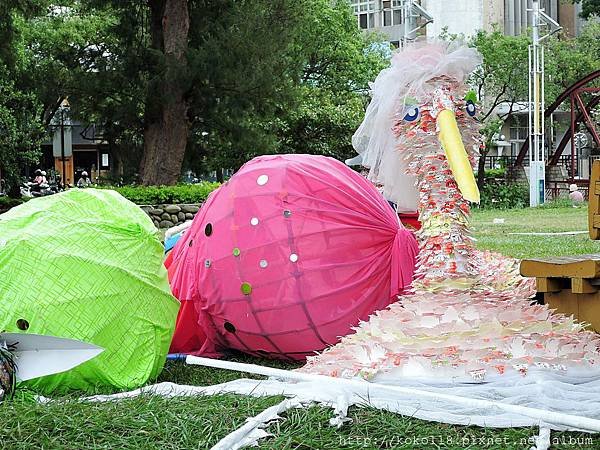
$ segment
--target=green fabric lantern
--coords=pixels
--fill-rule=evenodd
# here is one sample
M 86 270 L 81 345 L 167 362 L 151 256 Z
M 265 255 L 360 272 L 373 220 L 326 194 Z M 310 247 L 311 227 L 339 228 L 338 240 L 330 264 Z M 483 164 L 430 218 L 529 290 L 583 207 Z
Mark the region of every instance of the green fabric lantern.
M 172 336 L 179 307 L 178 301 L 171 295 L 163 260 L 163 249 L 152 221 L 140 208 L 113 191 L 89 189 L 73 189 L 60 194 L 34 199 L 0 216 L 0 331 L 36 333 L 76 339 L 103 347 L 105 351 L 99 356 L 67 372 L 30 381 L 26 384 L 46 392 L 71 389 L 93 390 L 104 387 L 127 389 L 138 387 L 159 374 L 163 366 Z

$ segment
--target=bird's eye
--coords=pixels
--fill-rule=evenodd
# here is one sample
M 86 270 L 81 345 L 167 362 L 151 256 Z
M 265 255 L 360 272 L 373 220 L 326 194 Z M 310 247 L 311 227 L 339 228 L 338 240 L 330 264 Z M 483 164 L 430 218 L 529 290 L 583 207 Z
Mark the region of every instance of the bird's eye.
M 403 120 L 407 122 L 412 122 L 417 120 L 420 116 L 420 111 L 418 107 L 414 106 L 413 107 L 409 107 L 406 111 L 405 116 L 404 114 Z
M 469 115 L 470 116 L 472 117 L 476 115 L 477 109 L 476 111 L 476 106 L 473 102 L 469 100 L 466 104 L 466 110 Z

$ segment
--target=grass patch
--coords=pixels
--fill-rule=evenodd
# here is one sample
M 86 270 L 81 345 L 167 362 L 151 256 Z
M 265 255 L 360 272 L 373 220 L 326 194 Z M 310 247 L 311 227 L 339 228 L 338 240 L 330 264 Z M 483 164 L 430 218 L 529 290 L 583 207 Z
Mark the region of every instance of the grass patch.
M 178 399 L 165 399 L 149 396 L 111 403 L 95 404 L 78 402 L 74 395 L 59 398 L 60 402 L 44 405 L 35 404 L 29 392 L 21 390 L 15 398 L 0 404 L 0 441 L 5 449 L 27 449 L 34 448 L 57 449 L 87 448 L 96 449 L 208 449 L 226 435 L 243 424 L 246 419 L 281 401 L 279 397 L 261 399 L 232 395 Z M 260 442 L 261 449 L 522 449 L 532 447 L 531 437 L 537 434 L 537 428 L 490 429 L 449 425 L 424 421 L 366 407 L 352 407 L 349 413 L 354 422 L 338 430 L 327 425 L 333 410 L 326 408 L 312 407 L 307 409 L 287 411 L 282 420 L 271 425 L 267 430 L 275 435 Z M 529 257 L 600 252 L 600 243 L 590 241 L 586 235 L 568 236 L 521 236 L 508 233 L 580 231 L 587 229 L 587 209 L 553 206 L 544 208 L 511 210 L 476 210 L 473 215 L 473 228 L 478 248 L 494 250 L 514 257 Z M 262 378 L 241 373 L 189 365 L 180 362 L 169 362 L 158 380 L 191 385 L 212 385 L 244 377 Z M 600 448 L 600 437 L 581 433 L 552 433 L 553 449 Z M 227 359 L 283 368 L 295 368 L 296 364 L 255 359 L 241 354 L 231 354 Z M 493 224 L 493 218 L 505 218 L 505 224 Z
M 6 421 L 0 429 L 0 440 L 3 449 L 20 449 L 27 450 L 36 448 L 55 449 L 182 449 L 209 448 L 229 433 L 243 424 L 246 417 L 255 415 L 282 400 L 276 397 L 259 399 L 242 396 L 224 395 L 215 397 L 163 398 L 149 395 L 117 402 L 97 403 L 85 403 L 66 396 L 58 402 L 45 405 L 22 401 L 10 401 L 0 405 L 0 417 Z
M 591 241 L 587 234 L 554 236 L 516 235 L 510 233 L 528 233 L 537 232 L 552 233 L 587 230 L 587 207 L 574 208 L 549 205 L 543 208 L 534 208 L 503 210 L 474 210 L 472 220 L 473 235 L 477 240 L 476 244 L 478 248 L 496 251 L 508 256 L 524 258 L 600 253 L 600 241 Z M 506 221 L 502 224 L 493 224 L 494 218 L 501 218 Z

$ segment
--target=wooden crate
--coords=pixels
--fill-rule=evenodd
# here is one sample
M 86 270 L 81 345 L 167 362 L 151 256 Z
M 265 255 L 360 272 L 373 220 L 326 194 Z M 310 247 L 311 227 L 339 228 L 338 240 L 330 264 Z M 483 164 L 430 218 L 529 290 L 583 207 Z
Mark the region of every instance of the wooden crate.
M 561 313 L 575 316 L 579 321 L 589 323 L 592 329 L 600 332 L 600 254 L 585 255 L 523 260 L 520 266 L 521 276 L 536 278 L 537 291 L 544 294 L 544 302 Z

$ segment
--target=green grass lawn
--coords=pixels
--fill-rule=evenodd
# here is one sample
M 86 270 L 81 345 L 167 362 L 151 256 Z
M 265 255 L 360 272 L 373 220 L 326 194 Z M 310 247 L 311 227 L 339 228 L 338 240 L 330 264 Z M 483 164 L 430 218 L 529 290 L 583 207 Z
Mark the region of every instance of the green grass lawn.
M 556 208 L 548 207 L 538 209 L 492 210 L 474 211 L 472 225 L 477 244 L 480 249 L 487 249 L 518 258 L 523 258 L 600 253 L 600 241 L 591 241 L 587 234 L 554 236 L 516 235 L 510 233 L 526 233 L 537 232 L 550 233 L 587 230 L 587 207 L 576 208 L 568 207 Z M 504 224 L 493 224 L 494 218 L 505 219 Z
M 60 398 L 59 402 L 43 405 L 34 403 L 29 392 L 21 390 L 15 398 L 0 405 L 0 447 L 4 449 L 74 449 L 83 448 L 106 449 L 198 449 L 209 448 L 230 432 L 243 424 L 246 419 L 281 401 L 279 397 L 259 399 L 233 395 L 176 399 L 166 399 L 148 396 L 113 403 L 89 404 L 78 402 L 76 395 Z M 338 430 L 327 425 L 332 413 L 330 409 L 314 407 L 307 409 L 290 411 L 283 415 L 283 419 L 267 428 L 274 436 L 260 442 L 261 449 L 360 449 L 368 448 L 443 449 L 528 449 L 532 444 L 529 440 L 538 430 L 525 428 L 501 430 L 447 425 L 419 420 L 373 409 L 353 407 L 349 413 L 354 422 Z M 479 248 L 497 251 L 516 257 L 529 257 L 600 252 L 600 243 L 589 241 L 587 235 L 565 236 L 521 236 L 508 233 L 578 231 L 587 229 L 586 209 L 562 208 L 545 208 L 501 211 L 474 211 L 473 230 Z M 249 375 L 239 373 L 186 365 L 180 362 L 169 362 L 158 380 L 193 385 L 206 385 L 220 383 Z M 600 448 L 600 438 L 580 433 L 552 433 L 553 449 L 577 449 Z M 235 354 L 232 359 L 287 368 L 294 367 L 288 364 L 270 361 L 260 361 Z M 505 218 L 505 224 L 493 224 L 493 218 Z

